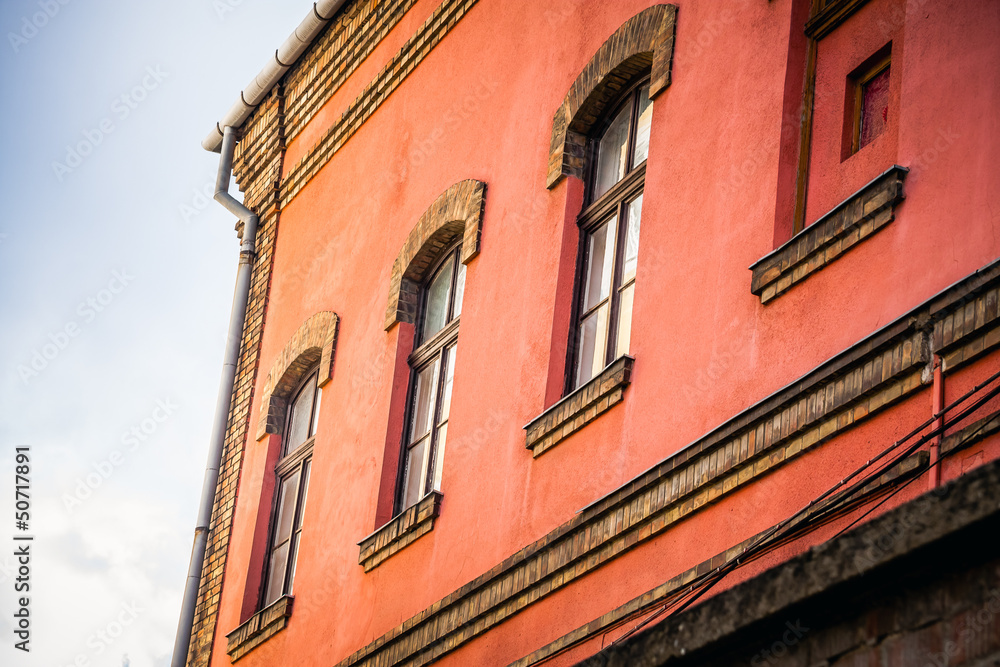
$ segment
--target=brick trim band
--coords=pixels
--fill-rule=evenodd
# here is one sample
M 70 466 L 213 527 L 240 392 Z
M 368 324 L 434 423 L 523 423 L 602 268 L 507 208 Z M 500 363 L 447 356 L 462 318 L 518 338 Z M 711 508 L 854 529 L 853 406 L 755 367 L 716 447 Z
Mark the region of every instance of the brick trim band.
M 762 303 L 768 303 L 813 273 L 821 270 L 849 249 L 881 229 L 894 219 L 894 207 L 904 199 L 902 184 L 908 169 L 894 165 L 796 236 L 752 265 L 751 292 L 760 297 Z
M 286 100 L 286 117 L 285 140 L 290 141 L 298 135 L 321 108 L 342 86 L 411 8 L 417 0 L 396 0 L 374 1 L 350 3 L 334 20 L 287 75 L 285 80 Z
M 332 378 L 335 352 L 339 322 L 338 316 L 331 311 L 322 311 L 312 316 L 302 324 L 275 359 L 263 388 L 256 439 L 260 440 L 268 434 L 276 434 L 282 431 L 287 403 L 291 393 L 309 368 L 318 361 L 319 365 L 318 386 L 323 388 Z
M 636 597 L 511 664 L 507 667 L 531 667 L 545 662 L 554 656 L 593 637 L 610 631 L 657 609 L 665 602 L 684 594 L 693 580 L 741 556 L 746 549 L 771 532 L 772 527 L 748 538 L 671 578 L 662 584 Z M 856 508 L 859 503 L 870 500 L 899 483 L 911 479 L 926 470 L 929 462 L 929 452 L 917 452 L 891 468 L 867 485 L 846 498 L 833 510 L 827 509 L 827 505 L 818 506 L 805 515 L 803 522 L 823 512 L 825 518 L 839 517 Z M 768 549 L 750 557 L 740 558 L 744 565 L 772 552 Z
M 431 265 L 440 257 L 440 253 L 458 238 L 462 239 L 461 261 L 466 264 L 479 253 L 482 222 L 486 191 L 486 184 L 476 180 L 464 180 L 455 184 L 442 193 L 421 216 L 409 234 L 394 262 L 390 276 L 389 295 L 386 310 L 384 327 L 387 331 L 400 321 L 414 323 L 418 305 L 419 287 Z
M 429 664 L 550 594 L 654 537 L 707 506 L 732 493 L 923 388 L 921 376 L 934 352 L 935 330 L 951 321 L 950 349 L 963 350 L 962 364 L 1000 347 L 1000 263 L 994 262 L 803 376 L 789 386 L 739 414 L 669 458 L 578 513 L 575 517 L 391 630 L 340 662 L 338 667 Z
M 426 21 L 410 38 L 321 137 L 295 165 L 291 166 L 281 184 L 280 200 L 283 207 L 288 204 L 301 190 L 393 93 L 423 60 L 443 39 L 448 32 L 462 19 L 478 0 L 443 0 Z
M 372 570 L 388 558 L 433 529 L 435 519 L 439 516 L 442 497 L 441 492 L 433 491 L 413 506 L 409 507 L 359 543 L 360 549 L 359 562 L 364 568 L 365 572 Z
M 607 107 L 634 78 L 645 70 L 651 70 L 650 99 L 654 98 L 670 85 L 677 7 L 673 4 L 659 4 L 642 11 L 624 23 L 601 46 L 573 83 L 554 117 L 548 164 L 547 187 L 551 189 L 566 175 L 583 177 L 585 140 L 587 135 Z

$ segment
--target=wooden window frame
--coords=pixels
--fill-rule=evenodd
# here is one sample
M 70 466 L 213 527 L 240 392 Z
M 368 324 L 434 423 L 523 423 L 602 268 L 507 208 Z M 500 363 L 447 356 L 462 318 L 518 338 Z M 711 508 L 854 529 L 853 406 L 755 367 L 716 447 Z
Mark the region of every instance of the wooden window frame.
M 891 42 L 890 42 L 855 71 L 858 73 L 849 76 L 852 85 L 853 103 L 851 126 L 851 142 L 849 155 L 853 155 L 861 149 L 860 142 L 862 130 L 862 113 L 864 86 L 891 67 Z
M 609 301 L 604 368 L 618 357 L 616 353 L 620 312 L 621 293 L 635 282 L 635 275 L 625 284 L 621 284 L 625 246 L 622 240 L 628 225 L 628 206 L 644 193 L 647 159 L 633 167 L 639 112 L 639 92 L 651 82 L 647 75 L 638 78 L 620 96 L 617 103 L 605 114 L 587 141 L 586 154 L 586 192 L 585 205 L 577 220 L 580 231 L 576 267 L 576 276 L 571 319 L 570 343 L 567 347 L 567 362 L 563 396 L 577 390 L 578 356 L 580 341 L 580 323 Z M 614 243 L 611 287 L 608 296 L 587 310 L 583 310 L 588 255 L 587 240 L 590 234 L 617 214 L 617 226 Z M 597 199 L 592 198 L 597 178 L 598 147 L 601 139 L 618 113 L 631 104 L 626 154 L 627 173 Z
M 303 490 L 303 474 L 308 470 L 311 480 L 311 465 L 316 435 L 315 431 L 309 434 L 306 440 L 289 452 L 288 447 L 287 435 L 292 423 L 292 412 L 297 398 L 308 383 L 316 377 L 318 383 L 318 364 L 309 369 L 290 395 L 285 416 L 285 425 L 281 443 L 281 457 L 275 466 L 275 484 L 270 513 L 271 517 L 264 566 L 264 575 L 261 582 L 258 608 L 262 609 L 285 595 L 291 595 L 293 582 L 289 580 L 295 564 L 292 560 L 292 554 L 298 555 L 298 544 L 301 538 L 304 516 L 300 516 L 300 510 L 308 493 L 308 486 Z M 296 491 L 296 497 L 291 509 L 292 517 L 289 545 L 281 591 L 273 600 L 268 600 L 268 585 L 270 576 L 272 555 L 275 548 L 274 542 L 278 526 L 278 513 L 280 509 L 281 489 L 284 480 L 294 474 L 297 470 L 300 476 Z M 317 383 L 309 415 L 309 430 L 313 430 L 320 405 L 321 388 Z
M 397 481 L 394 502 L 393 517 L 405 511 L 406 469 L 409 451 L 416 443 L 410 442 L 415 406 L 414 402 L 418 375 L 436 360 L 440 360 L 435 386 L 432 418 L 428 437 L 430 450 L 427 457 L 424 485 L 418 500 L 434 490 L 434 471 L 438 463 L 439 443 L 438 430 L 443 423 L 450 422 L 450 418 L 440 423 L 441 400 L 444 394 L 447 368 L 445 363 L 447 351 L 457 345 L 461 315 L 454 315 L 455 298 L 458 276 L 462 266 L 461 255 L 462 244 L 461 239 L 447 248 L 427 273 L 427 277 L 421 284 L 420 306 L 414 329 L 415 345 L 407 360 L 411 373 L 406 398 L 403 434 L 397 473 Z M 445 326 L 426 340 L 420 340 L 427 309 L 428 287 L 448 262 L 452 262 L 452 272 Z

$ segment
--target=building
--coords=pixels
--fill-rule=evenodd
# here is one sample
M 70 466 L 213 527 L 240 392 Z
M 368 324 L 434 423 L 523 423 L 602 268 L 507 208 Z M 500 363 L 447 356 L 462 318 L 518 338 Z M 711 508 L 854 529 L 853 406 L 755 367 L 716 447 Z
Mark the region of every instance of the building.
M 639 0 L 352 0 L 320 2 L 203 143 L 224 156 L 238 137 L 232 169 L 253 218 L 242 212 L 249 294 L 222 455 L 200 574 L 187 659 L 189 665 L 568 665 L 588 658 L 592 664 L 999 664 L 997 523 L 1000 249 L 1000 187 L 994 157 L 1000 153 L 1000 3 L 935 0 L 676 0 L 676 5 Z

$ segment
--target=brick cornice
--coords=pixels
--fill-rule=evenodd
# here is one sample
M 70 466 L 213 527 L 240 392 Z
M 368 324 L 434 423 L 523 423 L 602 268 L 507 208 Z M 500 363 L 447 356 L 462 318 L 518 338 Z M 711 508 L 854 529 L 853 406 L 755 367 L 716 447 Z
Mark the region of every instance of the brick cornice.
M 782 390 L 759 402 L 625 485 L 581 511 L 575 517 L 340 662 L 338 667 L 409 664 L 427 665 L 542 598 L 665 531 L 701 509 L 849 429 L 860 422 L 922 389 L 922 376 L 933 353 L 934 331 L 951 320 L 950 350 L 962 350 L 961 363 L 967 363 L 1000 346 L 1000 260 L 949 289 L 820 366 Z
M 308 318 L 291 337 L 273 363 L 262 391 L 256 439 L 260 440 L 268 434 L 281 433 L 288 398 L 307 370 L 319 361 L 318 388 L 326 385 L 332 377 L 339 323 L 339 317 L 333 311 L 321 311 Z
M 509 665 L 509 667 L 528 667 L 546 662 L 553 657 L 591 638 L 603 634 L 661 608 L 663 604 L 681 597 L 689 591 L 692 581 L 739 557 L 741 565 L 749 563 L 772 551 L 768 549 L 744 557 L 745 551 L 773 533 L 773 526 L 740 542 L 671 578 L 667 581 L 623 604 Z M 866 501 L 874 499 L 901 482 L 912 479 L 926 470 L 929 462 L 929 452 L 921 451 L 908 457 L 856 492 L 840 497 L 834 497 L 831 501 L 814 507 L 793 525 L 805 526 L 802 532 L 808 532 L 808 522 L 821 515 L 824 522 L 844 515 Z
M 605 110 L 634 78 L 646 70 L 651 70 L 650 99 L 654 98 L 670 85 L 677 7 L 670 4 L 658 4 L 641 11 L 623 24 L 600 47 L 572 84 L 563 102 L 554 115 L 548 162 L 547 187 L 552 188 L 566 175 L 583 176 L 586 136 Z
M 884 578 L 893 579 L 908 587 L 928 578 L 928 571 L 947 571 L 953 563 L 942 563 L 942 559 L 960 562 L 971 555 L 961 548 L 962 536 L 976 536 L 972 542 L 993 546 L 1000 516 L 995 490 L 1000 483 L 1000 461 L 993 461 L 957 478 L 945 486 L 922 495 L 727 590 L 581 662 L 576 667 L 651 667 L 655 665 L 697 665 L 710 647 L 732 642 L 740 631 L 759 631 L 761 621 L 770 616 L 801 613 L 804 603 L 811 599 L 826 613 L 836 609 L 833 600 L 840 596 L 853 596 L 852 607 L 878 590 Z M 801 653 L 783 664 L 833 665 L 838 664 L 879 664 L 878 659 L 867 661 L 868 655 L 850 652 L 854 644 L 826 635 L 830 640 L 814 646 L 807 662 Z M 902 658 L 897 664 L 916 665 L 939 664 L 987 666 L 995 661 L 935 659 L 924 643 L 911 653 L 899 652 Z M 899 636 L 900 624 L 885 623 L 886 617 L 868 614 L 873 623 Z M 925 609 L 908 615 L 908 623 L 925 627 L 929 622 Z M 866 634 L 854 626 L 849 634 L 871 638 L 877 633 Z M 989 629 L 995 615 L 991 612 L 983 625 Z M 968 627 L 968 619 L 956 624 L 958 628 Z M 980 580 L 975 587 L 987 590 Z M 949 586 L 948 598 L 956 591 Z M 533 664 L 519 662 L 511 667 Z M 932 551 L 933 546 L 949 546 Z
M 479 254 L 482 222 L 485 203 L 486 183 L 471 179 L 458 182 L 439 195 L 427 210 L 423 213 L 409 233 L 394 261 L 390 277 L 389 292 L 385 315 L 384 328 L 388 330 L 401 321 L 413 323 L 416 316 L 419 285 L 426 277 L 429 267 L 440 257 L 440 253 L 458 239 L 462 239 L 461 261 L 466 264 Z

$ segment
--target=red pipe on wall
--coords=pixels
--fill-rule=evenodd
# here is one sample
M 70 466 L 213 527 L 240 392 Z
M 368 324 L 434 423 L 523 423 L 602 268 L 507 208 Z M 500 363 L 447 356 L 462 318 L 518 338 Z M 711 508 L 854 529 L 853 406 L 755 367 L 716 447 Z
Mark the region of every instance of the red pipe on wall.
M 939 463 L 941 442 L 943 438 L 943 430 L 944 418 L 942 411 L 944 404 L 944 383 L 941 357 L 935 354 L 933 369 L 932 404 L 932 414 L 934 418 L 933 428 L 937 433 L 930 445 L 930 468 L 929 489 L 933 490 L 940 485 L 941 472 Z

